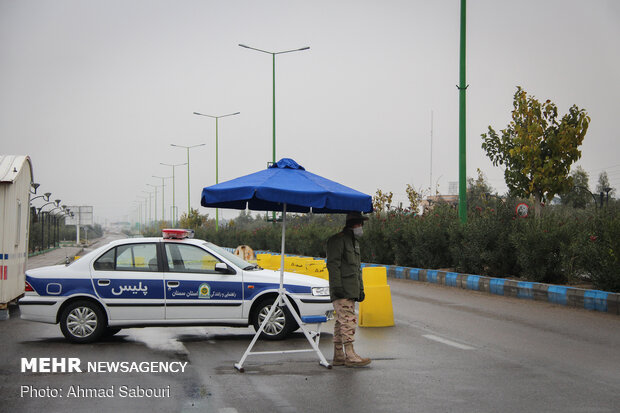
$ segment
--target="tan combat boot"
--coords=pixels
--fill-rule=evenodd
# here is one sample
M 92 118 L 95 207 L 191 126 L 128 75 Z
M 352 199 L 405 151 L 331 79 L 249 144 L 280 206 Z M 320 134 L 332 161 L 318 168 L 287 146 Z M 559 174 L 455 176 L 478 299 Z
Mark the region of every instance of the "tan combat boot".
M 349 367 L 361 367 L 366 366 L 371 363 L 371 358 L 363 358 L 356 354 L 353 347 L 353 343 L 348 343 L 344 345 L 346 354 L 344 366 Z
M 345 365 L 345 355 L 343 345 L 342 343 L 334 343 L 334 353 L 332 365 L 335 366 L 341 366 Z

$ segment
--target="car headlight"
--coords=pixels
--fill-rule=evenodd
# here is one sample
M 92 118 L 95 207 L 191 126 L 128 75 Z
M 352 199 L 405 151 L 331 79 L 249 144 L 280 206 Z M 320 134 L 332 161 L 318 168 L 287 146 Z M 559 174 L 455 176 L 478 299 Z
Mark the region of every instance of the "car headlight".
M 315 296 L 329 296 L 330 294 L 329 287 L 313 287 L 312 290 L 312 295 Z

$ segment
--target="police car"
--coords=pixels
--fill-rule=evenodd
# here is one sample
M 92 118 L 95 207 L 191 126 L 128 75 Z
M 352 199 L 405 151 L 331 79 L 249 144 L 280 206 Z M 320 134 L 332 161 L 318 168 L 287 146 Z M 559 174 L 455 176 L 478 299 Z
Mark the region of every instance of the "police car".
M 163 238 L 135 238 L 114 241 L 87 254 L 70 264 L 40 268 L 26 271 L 26 294 L 19 302 L 21 319 L 58 324 L 63 334 L 69 340 L 76 343 L 93 342 L 106 335 L 112 335 L 126 327 L 195 325 L 244 326 L 253 325 L 257 331 L 278 295 L 280 271 L 266 270 L 245 261 L 224 249 L 206 241 L 194 239 L 192 230 L 163 230 Z M 299 316 L 331 315 L 333 308 L 329 298 L 328 281 L 319 278 L 284 272 L 284 287 Z M 288 308 L 277 308 L 265 327 L 262 337 L 268 339 L 282 339 L 298 327 Z

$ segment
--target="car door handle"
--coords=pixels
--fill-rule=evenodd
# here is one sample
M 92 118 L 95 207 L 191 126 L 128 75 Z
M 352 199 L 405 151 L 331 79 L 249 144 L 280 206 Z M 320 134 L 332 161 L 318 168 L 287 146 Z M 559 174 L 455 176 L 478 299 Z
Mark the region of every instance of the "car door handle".
M 168 281 L 167 284 L 168 287 L 176 288 L 177 287 L 181 284 L 180 283 L 179 281 Z
M 106 286 L 110 285 L 110 280 L 98 280 L 98 285 L 101 286 Z

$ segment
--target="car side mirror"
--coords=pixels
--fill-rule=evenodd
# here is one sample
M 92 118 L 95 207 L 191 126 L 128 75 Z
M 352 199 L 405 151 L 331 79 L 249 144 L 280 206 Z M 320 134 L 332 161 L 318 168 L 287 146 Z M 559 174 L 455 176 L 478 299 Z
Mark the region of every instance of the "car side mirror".
M 220 262 L 219 262 L 215 264 L 215 271 L 219 273 L 228 274 L 232 274 L 233 272 L 228 266 L 227 264 Z

